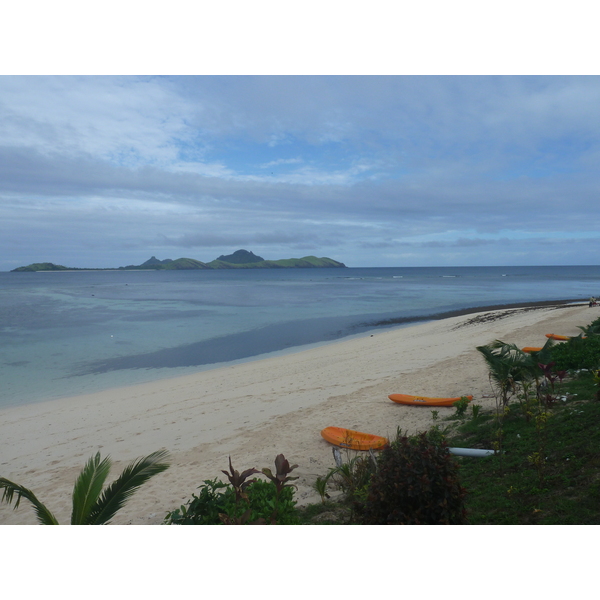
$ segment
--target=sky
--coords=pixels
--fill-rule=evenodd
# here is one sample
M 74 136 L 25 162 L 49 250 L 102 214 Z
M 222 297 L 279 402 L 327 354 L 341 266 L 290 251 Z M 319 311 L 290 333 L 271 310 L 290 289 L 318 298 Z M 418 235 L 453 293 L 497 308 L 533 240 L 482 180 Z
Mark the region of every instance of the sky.
M 330 257 L 352 267 L 597 264 L 600 253 L 600 79 L 599 75 L 438 74 L 428 66 L 415 73 L 353 74 L 345 66 L 320 75 L 318 68 L 243 72 L 227 67 L 214 74 L 170 74 L 153 63 L 137 71 L 143 75 L 120 74 L 113 60 L 105 71 L 79 74 L 45 74 L 30 66 L 0 74 L 0 271 L 36 262 L 51 262 L 73 267 L 113 267 L 142 263 L 153 255 L 161 259 L 187 257 L 207 262 L 241 248 L 271 260 L 312 255 Z

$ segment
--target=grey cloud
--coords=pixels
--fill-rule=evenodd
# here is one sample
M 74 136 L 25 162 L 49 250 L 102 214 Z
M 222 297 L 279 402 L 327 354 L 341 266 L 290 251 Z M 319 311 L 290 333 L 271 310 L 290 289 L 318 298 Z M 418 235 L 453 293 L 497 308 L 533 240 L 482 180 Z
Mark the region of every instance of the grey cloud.
M 452 249 L 465 259 L 479 260 L 478 250 L 491 261 L 529 251 L 540 259 L 551 250 L 543 239 L 507 242 L 483 240 L 469 234 L 498 236 L 509 230 L 530 231 L 533 237 L 551 230 L 574 234 L 599 229 L 597 158 L 600 154 L 600 79 L 596 77 L 338 77 L 221 77 L 183 78 L 0 78 L 0 188 L 1 256 L 21 255 L 27 245 L 39 244 L 38 261 L 49 248 L 68 254 L 69 248 L 134 250 L 194 248 L 229 251 L 249 245 L 284 253 L 291 248 L 339 251 L 377 264 L 378 255 L 400 247 L 426 255 L 427 248 Z M 234 145 L 240 155 L 247 144 L 291 146 L 291 154 L 270 161 L 252 153 L 237 159 L 247 166 L 237 170 L 226 152 Z M 285 164 L 285 178 L 267 179 L 264 166 Z M 418 241 L 419 236 L 445 234 L 453 239 L 426 245 Z M 563 243 L 560 252 L 572 259 L 585 245 Z M 311 149 L 323 152 L 310 161 Z
M 23 198 L 40 197 L 79 198 L 85 196 L 136 198 L 168 204 L 186 206 L 208 214 L 227 215 L 234 211 L 271 219 L 281 218 L 290 221 L 309 216 L 322 221 L 339 220 L 413 224 L 418 221 L 431 230 L 463 226 L 472 221 L 480 231 L 496 231 L 503 228 L 526 227 L 540 229 L 555 226 L 577 229 L 581 227 L 582 218 L 589 227 L 597 227 L 599 220 L 598 211 L 589 211 L 597 197 L 597 185 L 592 176 L 557 178 L 553 181 L 525 179 L 493 182 L 478 180 L 447 181 L 443 180 L 421 181 L 413 177 L 377 182 L 367 181 L 350 186 L 328 185 L 321 186 L 224 180 L 187 173 L 171 173 L 152 167 L 131 170 L 88 158 L 73 160 L 62 157 L 55 160 L 30 150 L 2 148 L 0 152 L 0 180 L 5 194 L 21 194 Z

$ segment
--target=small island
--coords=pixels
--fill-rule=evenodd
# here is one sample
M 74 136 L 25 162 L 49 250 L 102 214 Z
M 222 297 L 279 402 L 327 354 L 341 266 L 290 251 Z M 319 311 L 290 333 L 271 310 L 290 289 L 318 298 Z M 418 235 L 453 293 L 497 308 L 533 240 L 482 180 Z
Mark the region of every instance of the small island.
M 299 268 L 346 268 L 345 264 L 326 257 L 306 256 L 302 258 L 294 258 L 275 260 L 266 260 L 250 251 L 240 249 L 229 255 L 222 255 L 212 261 L 207 263 L 191 258 L 168 259 L 160 260 L 153 256 L 140 265 L 131 265 L 114 268 L 96 269 L 72 268 L 47 262 L 31 264 L 14 269 L 10 272 L 70 271 L 109 270 L 189 270 L 212 269 Z

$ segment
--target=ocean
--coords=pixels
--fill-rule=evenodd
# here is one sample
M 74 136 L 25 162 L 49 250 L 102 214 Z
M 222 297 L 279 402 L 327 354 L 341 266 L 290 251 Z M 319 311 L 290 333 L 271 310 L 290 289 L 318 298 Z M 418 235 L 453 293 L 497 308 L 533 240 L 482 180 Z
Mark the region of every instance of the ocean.
M 560 300 L 585 300 L 600 295 L 600 266 L 474 267 L 216 270 L 206 271 L 92 271 L 21 273 L 0 272 L 0 407 L 19 405 L 186 374 L 218 366 L 304 348 L 350 336 L 365 335 L 379 328 L 404 326 L 459 311 L 483 307 Z

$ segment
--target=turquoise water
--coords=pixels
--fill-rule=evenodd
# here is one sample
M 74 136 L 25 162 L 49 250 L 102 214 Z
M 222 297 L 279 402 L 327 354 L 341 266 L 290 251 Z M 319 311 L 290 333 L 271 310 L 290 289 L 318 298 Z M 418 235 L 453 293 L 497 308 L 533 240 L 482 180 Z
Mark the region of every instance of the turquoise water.
M 368 268 L 194 271 L 113 271 L 22 273 L 0 273 L 0 407 L 44 400 L 189 373 L 227 363 L 362 334 L 383 326 L 379 323 L 393 320 L 395 326 L 458 310 L 495 305 L 552 300 L 583 299 L 600 295 L 600 267 L 565 267 Z

